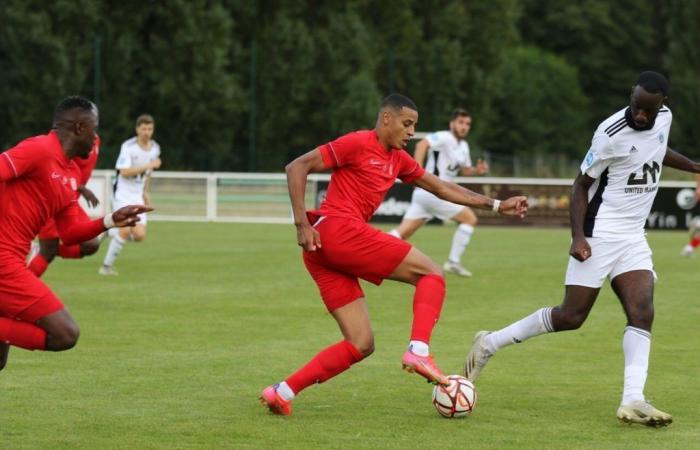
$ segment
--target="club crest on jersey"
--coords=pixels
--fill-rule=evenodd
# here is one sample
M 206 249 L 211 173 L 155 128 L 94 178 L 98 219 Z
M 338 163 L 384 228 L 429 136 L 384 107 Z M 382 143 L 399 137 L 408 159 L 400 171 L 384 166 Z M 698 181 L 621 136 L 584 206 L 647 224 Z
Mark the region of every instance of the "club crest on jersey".
M 588 153 L 586 155 L 585 159 L 585 163 L 587 167 L 591 167 L 597 158 L 597 154 L 596 153 L 593 149 L 589 149 Z
M 77 187 L 77 182 L 75 178 L 71 177 L 70 180 L 70 186 L 73 191 L 76 191 L 78 186 Z
M 663 132 L 660 132 L 658 136 L 659 142 L 662 143 L 664 142 L 665 137 Z

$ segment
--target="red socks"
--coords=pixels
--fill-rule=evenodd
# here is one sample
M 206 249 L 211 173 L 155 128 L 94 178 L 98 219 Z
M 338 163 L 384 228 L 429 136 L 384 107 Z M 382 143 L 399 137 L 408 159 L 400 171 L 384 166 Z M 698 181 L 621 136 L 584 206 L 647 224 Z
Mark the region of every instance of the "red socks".
M 690 241 L 690 245 L 694 248 L 697 248 L 700 244 L 700 238 L 694 238 Z
M 58 255 L 65 259 L 78 259 L 82 257 L 81 253 L 80 244 L 74 245 L 65 245 L 61 243 L 58 248 Z
M 285 380 L 294 393 L 297 394 L 302 390 L 314 383 L 321 383 L 341 373 L 346 370 L 353 364 L 363 359 L 362 355 L 348 340 L 343 340 L 326 348 L 320 352 L 304 366 Z
M 45 350 L 46 331 L 34 324 L 4 317 L 0 317 L 0 342 L 5 342 L 15 346 L 30 350 Z
M 46 270 L 48 266 L 48 263 L 44 257 L 38 252 L 35 257 L 31 260 L 28 266 L 29 270 L 34 273 L 37 277 L 41 277 L 41 276 Z
M 413 321 L 411 333 L 411 340 L 415 340 L 429 343 L 432 331 L 440 315 L 446 293 L 444 278 L 440 275 L 432 274 L 422 277 L 417 283 L 413 303 Z

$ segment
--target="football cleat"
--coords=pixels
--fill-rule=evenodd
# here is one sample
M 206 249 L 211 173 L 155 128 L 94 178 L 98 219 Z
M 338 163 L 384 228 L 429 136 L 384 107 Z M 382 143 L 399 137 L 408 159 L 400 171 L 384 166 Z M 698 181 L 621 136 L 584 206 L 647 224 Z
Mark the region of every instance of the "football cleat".
M 673 419 L 671 415 L 659 410 L 646 401 L 641 400 L 633 402 L 627 405 L 621 405 L 618 409 L 616 415 L 620 422 L 631 424 L 636 423 L 654 427 L 663 427 L 672 423 Z
M 106 266 L 102 265 L 98 271 L 99 274 L 105 276 L 117 276 L 118 274 L 119 273 L 110 266 Z
M 484 346 L 484 339 L 491 331 L 480 331 L 474 336 L 472 346 L 467 356 L 464 366 L 464 373 L 466 378 L 474 383 L 479 376 L 481 371 L 485 366 L 492 355 Z
M 267 407 L 273 414 L 280 415 L 284 415 L 288 416 L 292 414 L 292 405 L 291 401 L 284 400 L 277 392 L 276 389 L 277 385 L 272 385 L 265 388 L 259 398 L 261 404 Z
M 432 356 L 421 356 L 417 355 L 408 349 L 404 354 L 402 360 L 403 369 L 410 373 L 416 373 L 424 377 L 428 382 L 447 386 L 449 385 L 449 381 L 448 377 L 444 375 L 434 362 Z
M 471 277 L 472 273 L 458 263 L 455 263 L 451 261 L 446 261 L 443 266 L 443 271 L 452 273 L 462 277 Z

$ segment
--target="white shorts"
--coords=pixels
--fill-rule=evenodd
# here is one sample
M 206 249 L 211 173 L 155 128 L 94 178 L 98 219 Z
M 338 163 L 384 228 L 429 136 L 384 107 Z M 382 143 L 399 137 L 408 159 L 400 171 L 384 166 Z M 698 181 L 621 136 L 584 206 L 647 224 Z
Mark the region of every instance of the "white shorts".
M 565 285 L 574 285 L 600 288 L 603 284 L 606 277 L 612 280 L 617 276 L 624 273 L 637 270 L 647 270 L 652 272 L 655 281 L 657 280 L 657 276 L 653 269 L 652 252 L 646 240 L 645 236 L 641 236 L 629 239 L 601 238 L 586 238 L 591 248 L 592 256 L 582 263 L 570 256 L 566 274 Z
M 134 198 L 126 197 L 127 198 L 121 197 L 117 198 L 116 195 L 112 200 L 112 211 L 116 211 L 116 210 L 125 206 L 132 205 L 140 205 L 144 203 L 143 197 L 139 198 L 133 197 Z M 145 213 L 138 214 L 139 220 L 138 224 L 147 225 L 147 214 Z
M 403 218 L 408 219 L 424 219 L 429 220 L 436 217 L 444 221 L 452 218 L 465 208 L 465 206 L 453 203 L 443 200 L 428 192 L 419 188 L 413 190 L 411 203 Z

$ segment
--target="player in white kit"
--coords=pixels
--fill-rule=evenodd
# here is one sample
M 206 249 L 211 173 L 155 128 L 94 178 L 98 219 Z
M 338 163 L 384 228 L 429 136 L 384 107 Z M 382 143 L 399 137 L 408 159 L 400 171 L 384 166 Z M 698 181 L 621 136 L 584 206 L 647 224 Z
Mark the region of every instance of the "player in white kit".
M 152 139 L 155 124 L 153 117 L 147 114 L 143 114 L 136 119 L 136 135 L 122 144 L 119 156 L 116 164 L 117 176 L 114 187 L 113 200 L 113 209 L 115 210 L 125 205 L 142 203 L 147 206 L 151 205 L 148 188 L 151 172 L 161 166 L 159 143 Z M 127 240 L 138 242 L 144 241 L 146 234 L 147 217 L 145 213 L 140 215 L 140 222 L 131 227 L 113 228 L 110 233 L 111 241 L 102 266 L 99 270 L 100 275 L 118 275 L 112 266 Z
M 559 306 L 542 309 L 498 331 L 481 331 L 476 334 L 465 364 L 465 375 L 474 382 L 493 354 L 501 348 L 544 333 L 578 329 L 586 319 L 606 278 L 610 279 L 611 286 L 621 303 L 627 319 L 622 341 L 624 356 L 624 380 L 622 400 L 616 414 L 619 421 L 654 426 L 666 426 L 672 422 L 672 416 L 656 408 L 647 402 L 643 392 L 647 376 L 654 311 L 653 302 L 653 286 L 656 278 L 650 250 L 645 237 L 644 226 L 656 194 L 663 165 L 690 172 L 700 173 L 700 165 L 672 150 L 667 145 L 672 118 L 671 110 L 664 105 L 669 85 L 661 74 L 647 71 L 641 74 L 632 90 L 629 107 L 622 109 L 601 123 L 593 136 L 592 143 L 573 185 L 570 212 L 572 239 L 569 262 L 566 274 L 564 300 Z
M 458 176 L 482 175 L 488 172 L 488 164 L 480 160 L 474 168 L 472 164 L 469 147 L 465 139 L 470 130 L 472 121 L 470 113 L 464 109 L 456 109 L 451 116 L 448 130 L 432 133 L 417 144 L 414 157 L 421 166 L 427 154 L 426 170 L 447 181 L 453 181 Z M 391 230 L 389 233 L 401 239 L 408 239 L 426 222 L 436 217 L 442 220 L 454 220 L 460 224 L 454 234 L 449 256 L 443 267 L 445 271 L 467 277 L 473 275 L 461 265 L 461 258 L 470 241 L 478 220 L 471 208 L 443 200 L 420 188 L 413 190 L 411 203 L 398 228 Z

